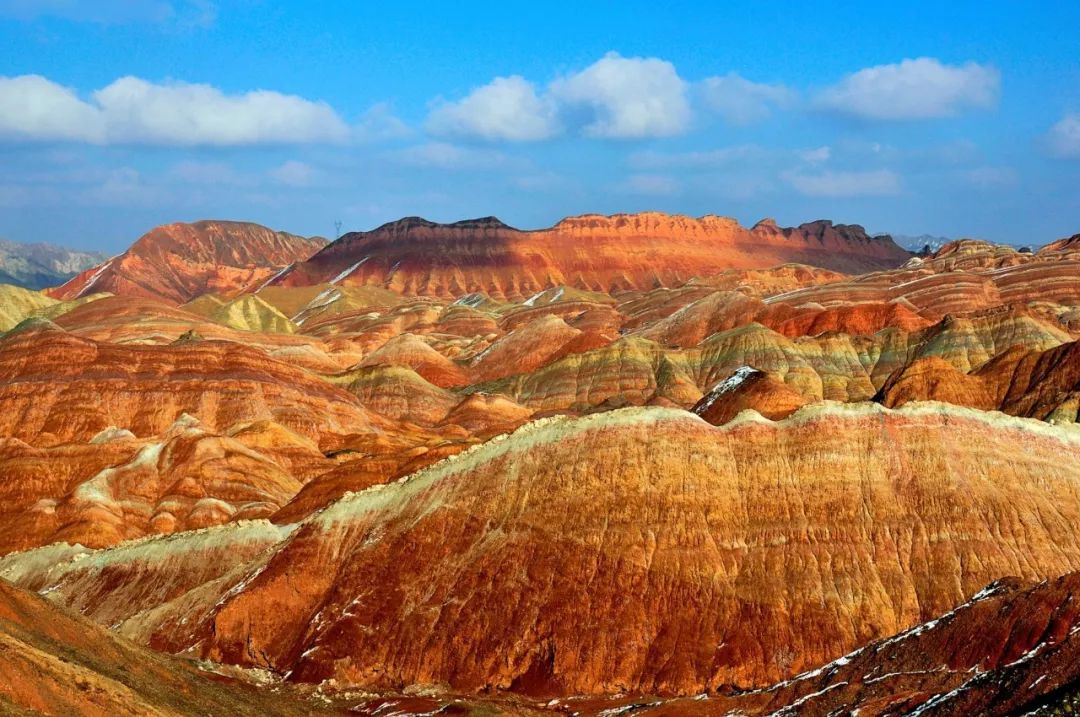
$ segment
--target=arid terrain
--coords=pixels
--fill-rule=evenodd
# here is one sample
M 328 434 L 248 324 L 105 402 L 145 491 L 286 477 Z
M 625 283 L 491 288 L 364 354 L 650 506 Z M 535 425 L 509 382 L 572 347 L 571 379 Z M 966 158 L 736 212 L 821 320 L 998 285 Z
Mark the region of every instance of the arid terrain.
M 490 217 L 444 225 L 412 217 L 326 242 L 239 221 L 157 226 L 121 253 L 43 291 L 0 284 L 0 711 L 15 714 L 715 715 L 1052 715 L 1080 706 L 1080 233 L 1032 251 L 962 239 L 917 256 L 857 226 L 817 220 L 786 229 L 767 219 L 747 229 L 730 218 L 645 214 L 569 217 L 547 229 L 520 231 Z

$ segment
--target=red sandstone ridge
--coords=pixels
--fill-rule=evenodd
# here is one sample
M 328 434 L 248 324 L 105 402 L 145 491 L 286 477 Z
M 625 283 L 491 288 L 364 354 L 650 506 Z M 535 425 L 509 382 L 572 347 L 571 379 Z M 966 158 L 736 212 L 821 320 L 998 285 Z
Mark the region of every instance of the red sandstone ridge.
M 92 293 L 108 292 L 121 295 L 155 298 L 179 304 L 208 292 L 234 293 L 265 280 L 291 263 L 304 260 L 326 243 L 323 239 L 302 237 L 269 229 L 253 223 L 225 221 L 202 221 L 191 224 L 177 223 L 159 226 L 141 237 L 124 253 L 73 278 L 62 286 L 48 292 L 55 298 L 72 299 Z
M 333 714 L 325 705 L 321 708 L 277 689 L 271 694 L 223 676 L 209 674 L 187 661 L 159 654 L 123 639 L 78 615 L 67 614 L 45 599 L 14 587 L 0 579 L 0 713 L 7 715 L 40 715 L 106 717 L 205 715 L 267 716 Z
M 471 292 L 519 300 L 546 289 L 563 286 L 607 292 L 677 285 L 691 278 L 731 269 L 761 268 L 796 262 L 849 272 L 895 268 L 911 256 L 887 238 L 870 238 L 860 226 L 819 221 L 784 229 L 767 220 L 748 230 L 732 219 L 715 216 L 698 218 L 650 212 L 615 216 L 587 215 L 565 219 L 549 229 L 530 231 L 517 230 L 492 217 L 441 225 L 414 216 L 387 224 L 372 231 L 347 234 L 270 282 L 277 285 L 300 286 L 327 282 L 346 285 L 380 285 L 408 295 L 455 297 Z
M 394 689 L 406 684 L 444 684 L 462 690 L 507 689 L 528 694 L 695 694 L 735 688 L 763 688 L 953 609 L 1003 574 L 1039 580 L 1080 569 L 1080 540 L 1072 527 L 1080 517 L 1080 437 L 1075 429 L 936 404 L 891 411 L 872 405 L 820 404 L 774 424 L 748 413 L 718 429 L 683 411 L 650 408 L 540 421 L 393 483 L 350 494 L 292 528 L 255 522 L 160 538 L 66 559 L 55 547 L 9 556 L 0 563 L 0 573 L 141 640 L 177 652 L 195 650 L 214 660 L 273 669 L 294 681 Z M 265 536 L 242 558 L 236 546 L 257 532 Z M 221 558 L 206 559 L 211 541 Z

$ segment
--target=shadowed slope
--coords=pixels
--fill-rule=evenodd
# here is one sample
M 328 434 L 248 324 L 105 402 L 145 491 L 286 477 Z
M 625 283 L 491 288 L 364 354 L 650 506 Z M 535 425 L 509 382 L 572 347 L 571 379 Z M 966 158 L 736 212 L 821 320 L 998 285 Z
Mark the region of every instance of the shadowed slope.
M 547 230 L 519 231 L 492 217 L 441 225 L 411 216 L 367 232 L 349 233 L 273 280 L 272 285 L 300 286 L 326 282 L 348 285 L 371 284 L 411 295 L 455 297 L 478 291 L 492 297 L 522 300 L 538 292 L 562 286 L 602 292 L 677 285 L 695 276 L 706 276 L 730 268 L 762 268 L 793 261 L 846 271 L 860 271 L 896 267 L 911 256 L 888 239 L 871 238 L 859 227 L 820 221 L 784 230 L 767 221 L 747 230 L 730 218 L 706 216 L 699 219 L 659 212 L 610 216 L 590 215 L 567 218 Z
M 82 715 L 108 717 L 154 715 L 282 715 L 325 714 L 329 711 L 277 691 L 270 691 L 202 672 L 184 661 L 150 651 L 113 634 L 86 619 L 66 613 L 44 599 L 0 581 L 0 713 L 9 714 Z

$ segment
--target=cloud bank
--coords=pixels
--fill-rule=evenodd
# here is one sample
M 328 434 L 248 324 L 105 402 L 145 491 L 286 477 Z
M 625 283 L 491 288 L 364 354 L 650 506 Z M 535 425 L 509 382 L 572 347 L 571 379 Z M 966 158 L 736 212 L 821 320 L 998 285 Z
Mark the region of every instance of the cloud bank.
M 0 138 L 48 141 L 75 141 L 99 144 L 138 144 L 187 146 L 206 145 L 254 145 L 345 141 L 349 133 L 347 125 L 328 104 L 264 89 L 229 95 L 210 85 L 182 83 L 154 83 L 135 77 L 123 77 L 92 93 L 89 100 L 84 100 L 73 90 L 36 74 L 0 78 Z
M 947 65 L 934 58 L 923 57 L 863 69 L 848 75 L 836 84 L 820 92 L 816 99 L 817 106 L 822 109 L 866 120 L 919 120 L 954 116 L 968 110 L 987 109 L 996 106 L 1000 90 L 1000 74 L 995 68 L 971 62 L 960 65 Z

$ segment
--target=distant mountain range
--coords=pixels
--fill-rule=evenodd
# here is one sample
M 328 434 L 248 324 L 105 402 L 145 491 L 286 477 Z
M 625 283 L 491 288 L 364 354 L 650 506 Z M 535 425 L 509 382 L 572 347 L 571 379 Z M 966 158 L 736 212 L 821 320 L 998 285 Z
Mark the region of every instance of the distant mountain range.
M 0 284 L 11 284 L 32 289 L 41 289 L 61 284 L 83 271 L 108 259 L 108 255 L 100 252 L 89 252 L 74 250 L 43 243 L 26 244 L 0 239 Z
M 889 234 L 895 243 L 907 250 L 914 252 L 920 252 L 928 245 L 931 252 L 935 252 L 943 246 L 953 240 L 949 237 L 935 236 L 928 234 L 922 234 L 917 236 L 897 234 Z

